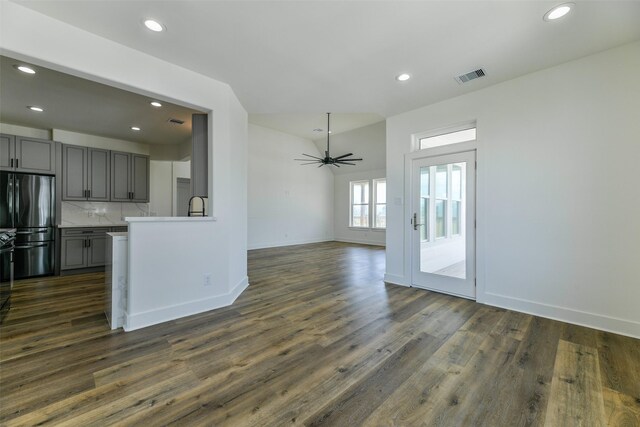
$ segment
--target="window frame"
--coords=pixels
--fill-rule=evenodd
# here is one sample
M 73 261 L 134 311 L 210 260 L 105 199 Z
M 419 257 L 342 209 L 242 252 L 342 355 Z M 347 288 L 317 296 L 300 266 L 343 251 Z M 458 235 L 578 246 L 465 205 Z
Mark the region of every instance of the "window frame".
M 458 144 L 465 144 L 469 142 L 476 142 L 478 139 L 478 129 L 477 122 L 474 120 L 453 125 L 418 133 L 412 135 L 412 151 L 429 150 L 434 148 L 445 147 Z M 475 139 L 466 141 L 439 145 L 433 147 L 421 148 L 421 140 L 463 131 L 471 129 L 475 129 L 476 134 Z
M 387 204 L 386 189 L 386 177 L 382 178 L 372 179 L 372 190 L 373 194 L 372 203 L 373 208 L 372 213 L 373 213 L 372 218 L 372 222 L 373 224 L 372 229 L 377 230 L 386 230 L 386 208 Z M 380 227 L 377 223 L 377 213 L 376 215 L 378 205 L 385 205 L 385 226 Z M 377 184 L 384 181 L 385 187 L 385 203 L 379 203 L 377 199 Z
M 387 177 L 380 177 L 382 178 L 361 179 L 359 180 L 349 181 L 349 210 L 348 229 L 359 230 L 386 231 L 386 227 L 378 227 L 376 223 L 375 213 L 375 209 L 378 204 L 382 205 L 382 203 L 377 203 L 376 196 L 376 182 L 384 181 L 386 186 Z M 365 226 L 357 226 L 353 224 L 354 191 L 354 186 L 358 184 L 368 184 L 368 203 L 360 204 L 356 204 L 359 206 L 366 206 L 368 210 L 368 224 Z M 387 197 L 385 185 L 385 201 Z M 389 204 L 385 202 L 384 205 L 386 206 Z
M 357 180 L 355 181 L 350 181 L 349 184 L 350 201 L 349 210 L 349 228 L 360 229 L 371 229 L 371 185 L 370 180 Z M 367 218 L 368 218 L 366 226 L 353 225 L 353 209 L 355 204 L 354 201 L 354 187 L 359 184 L 366 184 L 368 189 L 367 193 L 367 203 L 358 203 L 357 206 L 366 206 L 368 213 Z M 365 192 L 361 192 L 361 196 L 365 196 Z

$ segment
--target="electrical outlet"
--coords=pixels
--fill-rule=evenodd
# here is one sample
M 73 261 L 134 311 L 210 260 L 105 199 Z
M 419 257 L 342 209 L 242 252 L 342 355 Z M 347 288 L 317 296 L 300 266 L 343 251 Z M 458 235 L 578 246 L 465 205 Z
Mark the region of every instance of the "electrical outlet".
M 211 286 L 213 285 L 211 275 L 211 273 L 206 273 L 208 274 L 204 274 L 204 286 Z

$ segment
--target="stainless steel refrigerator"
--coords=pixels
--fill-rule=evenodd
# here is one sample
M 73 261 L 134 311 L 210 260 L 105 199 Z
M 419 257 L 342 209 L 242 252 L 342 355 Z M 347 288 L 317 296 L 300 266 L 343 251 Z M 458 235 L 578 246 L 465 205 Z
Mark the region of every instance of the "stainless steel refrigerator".
M 55 250 L 55 177 L 51 176 L 5 172 L 0 172 L 0 228 L 17 228 L 14 257 L 14 278 L 18 279 L 36 276 L 49 275 L 54 274 Z

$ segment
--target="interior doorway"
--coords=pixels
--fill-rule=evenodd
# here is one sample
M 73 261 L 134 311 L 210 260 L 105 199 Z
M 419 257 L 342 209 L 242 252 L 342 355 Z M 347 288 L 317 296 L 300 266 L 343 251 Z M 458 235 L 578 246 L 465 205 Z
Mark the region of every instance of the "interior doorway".
M 412 285 L 444 293 L 475 299 L 475 183 L 476 151 L 473 150 L 459 153 L 413 158 L 411 170 L 411 195 L 412 217 L 410 222 L 412 239 Z
M 177 216 L 188 216 L 189 200 L 191 196 L 191 180 L 188 178 L 176 178 L 176 212 Z

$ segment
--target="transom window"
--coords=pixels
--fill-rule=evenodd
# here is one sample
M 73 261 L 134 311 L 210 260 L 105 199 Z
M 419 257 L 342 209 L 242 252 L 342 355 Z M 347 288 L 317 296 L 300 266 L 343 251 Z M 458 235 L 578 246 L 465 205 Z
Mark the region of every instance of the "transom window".
M 433 135 L 418 136 L 419 145 L 419 149 L 423 149 L 432 148 L 440 146 L 476 140 L 476 129 L 475 125 L 470 125 L 461 130 L 450 131 L 451 130 Z

